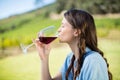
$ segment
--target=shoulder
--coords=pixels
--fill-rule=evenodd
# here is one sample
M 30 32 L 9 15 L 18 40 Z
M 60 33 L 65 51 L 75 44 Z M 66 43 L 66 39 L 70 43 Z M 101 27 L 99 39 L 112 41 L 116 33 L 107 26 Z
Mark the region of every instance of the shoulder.
M 106 65 L 106 63 L 102 56 L 97 52 L 93 51 L 91 51 L 91 54 L 85 57 L 82 68 L 81 69 L 81 74 L 82 78 L 84 78 L 86 80 L 90 80 L 95 79 L 95 80 L 99 78 L 99 80 L 108 80 L 107 63 Z
M 84 62 L 85 63 L 92 63 L 90 64 L 94 63 L 92 64 L 99 63 L 103 63 L 101 64 L 105 63 L 106 64 L 105 60 L 104 59 L 98 52 L 92 51 L 90 52 L 91 54 L 85 57 Z
M 73 53 L 71 52 L 67 55 L 66 59 L 67 58 L 71 59 L 73 55 Z

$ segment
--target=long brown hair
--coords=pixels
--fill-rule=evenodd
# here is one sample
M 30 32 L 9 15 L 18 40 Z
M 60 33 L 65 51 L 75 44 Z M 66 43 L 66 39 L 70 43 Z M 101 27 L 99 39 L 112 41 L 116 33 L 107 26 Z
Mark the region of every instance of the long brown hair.
M 83 61 L 83 59 L 82 59 L 85 52 L 85 48 L 88 47 L 92 50 L 97 52 L 103 57 L 107 64 L 108 72 L 109 80 L 112 80 L 112 75 L 109 70 L 109 63 L 108 65 L 107 60 L 104 56 L 102 51 L 98 48 L 97 37 L 96 32 L 96 28 L 93 17 L 87 12 L 86 12 L 82 10 L 81 10 L 74 9 L 70 10 L 65 13 L 64 12 L 64 16 L 69 23 L 74 27 L 72 28 L 79 29 L 81 30 L 81 34 L 79 36 L 79 41 L 78 45 L 79 51 L 79 57 L 77 61 L 77 68 L 74 74 L 74 64 L 75 58 L 74 54 L 73 57 L 72 57 L 70 65 L 66 73 L 66 80 L 68 80 L 68 76 L 71 70 L 72 70 L 72 71 L 74 75 L 74 80 L 76 80 L 76 78 L 80 73 L 82 67 Z

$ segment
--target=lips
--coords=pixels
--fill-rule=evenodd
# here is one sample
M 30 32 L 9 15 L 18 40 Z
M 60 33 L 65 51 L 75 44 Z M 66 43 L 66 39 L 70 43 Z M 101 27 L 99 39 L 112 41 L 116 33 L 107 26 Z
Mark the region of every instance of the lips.
M 58 38 L 60 35 L 60 33 L 58 33 L 57 36 Z

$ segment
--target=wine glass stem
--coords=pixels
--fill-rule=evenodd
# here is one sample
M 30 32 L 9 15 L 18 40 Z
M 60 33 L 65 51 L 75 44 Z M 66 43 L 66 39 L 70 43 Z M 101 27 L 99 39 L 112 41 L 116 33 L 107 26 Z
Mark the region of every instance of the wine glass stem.
M 32 43 L 25 48 L 27 49 L 35 44 L 33 43 Z

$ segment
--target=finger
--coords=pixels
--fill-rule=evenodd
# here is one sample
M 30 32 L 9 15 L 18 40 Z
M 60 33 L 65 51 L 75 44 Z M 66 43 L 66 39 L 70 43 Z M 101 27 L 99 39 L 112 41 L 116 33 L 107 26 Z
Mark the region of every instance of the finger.
M 39 44 L 40 44 L 38 39 L 32 39 L 32 42 L 37 46 Z
M 46 44 L 45 44 L 39 41 L 41 40 L 37 39 L 36 38 L 35 42 L 37 46 L 42 47 L 46 46 Z
M 38 37 L 40 37 L 44 36 L 43 32 L 38 32 Z
M 35 45 L 35 39 L 32 39 L 32 41 Z
M 49 50 L 51 50 L 51 47 L 49 43 L 47 46 L 48 51 Z

